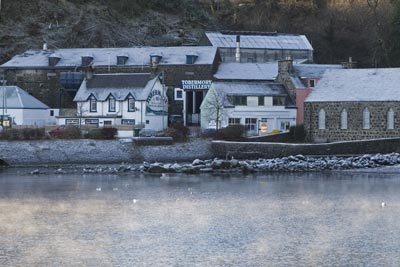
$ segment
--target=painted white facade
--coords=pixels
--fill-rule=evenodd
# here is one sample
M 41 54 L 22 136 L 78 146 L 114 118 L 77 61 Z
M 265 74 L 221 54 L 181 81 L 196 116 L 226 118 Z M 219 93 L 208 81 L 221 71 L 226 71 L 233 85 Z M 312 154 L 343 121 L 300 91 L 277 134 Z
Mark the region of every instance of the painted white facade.
M 86 88 L 86 81 L 84 81 L 74 101 L 77 103 L 77 117 L 59 118 L 59 124 L 68 124 L 95 125 L 99 127 L 125 125 L 132 125 L 132 128 L 144 128 L 153 129 L 157 131 L 165 129 L 168 124 L 168 104 L 165 87 L 161 83 L 158 77 L 148 81 L 144 87 L 140 88 L 133 85 L 132 88 L 108 88 L 95 89 Z M 110 74 L 114 79 L 116 75 Z M 134 103 L 129 106 L 130 101 Z
M 224 128 L 231 124 L 241 124 L 246 126 L 246 131 L 248 136 L 267 135 L 274 131 L 284 132 L 288 131 L 290 126 L 295 125 L 296 121 L 296 108 L 288 108 L 284 105 L 273 105 L 273 96 L 263 95 L 265 96 L 243 95 L 247 93 L 241 93 L 241 97 L 246 97 L 246 105 L 232 105 L 227 99 L 231 94 L 228 92 L 221 92 L 215 93 L 216 87 L 212 85 L 204 100 L 201 107 L 201 129 L 216 129 L 216 117 L 213 105 L 214 98 L 217 96 L 221 99 L 224 104 L 220 112 L 219 128 Z M 259 105 L 259 97 L 263 98 L 264 103 Z M 248 94 L 252 94 L 251 90 Z

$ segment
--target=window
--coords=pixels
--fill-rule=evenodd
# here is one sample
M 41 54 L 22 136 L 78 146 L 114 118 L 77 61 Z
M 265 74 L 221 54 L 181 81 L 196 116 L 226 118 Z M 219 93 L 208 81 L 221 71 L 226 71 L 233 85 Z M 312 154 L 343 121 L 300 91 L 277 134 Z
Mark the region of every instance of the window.
M 311 88 L 315 87 L 315 80 L 314 79 L 310 79 L 309 82 L 309 87 Z
M 289 131 L 290 127 L 290 122 L 288 121 L 282 121 L 280 127 L 280 131 L 284 132 Z
M 264 96 L 259 96 L 258 99 L 258 105 L 260 106 L 264 106 L 264 98 L 265 100 Z
M 247 134 L 247 135 L 251 136 L 259 134 L 257 132 L 257 119 L 255 118 L 247 118 L 245 119 L 245 123 Z
M 390 108 L 387 114 L 387 129 L 394 129 L 394 112 L 392 108 Z
M 91 96 L 90 99 L 90 112 L 97 112 L 97 101 L 95 97 L 93 96 Z
M 236 106 L 236 105 L 241 106 L 246 106 L 247 104 L 247 96 L 228 96 L 229 100 L 232 104 Z
M 50 116 L 54 116 L 54 110 L 50 110 Z
M 347 125 L 347 113 L 346 109 L 343 109 L 341 113 L 340 128 L 341 129 L 345 130 L 345 128 L 346 130 L 348 126 Z
M 368 107 L 367 107 L 366 108 L 365 107 L 363 111 L 363 115 L 362 128 L 365 129 L 370 129 L 370 113 Z
M 122 125 L 135 125 L 135 120 L 133 119 L 122 119 L 121 122 Z
M 108 100 L 109 104 L 109 112 L 115 112 L 116 110 L 116 100 L 111 94 Z
M 135 99 L 131 96 L 129 96 L 128 99 L 128 112 L 134 112 L 135 110 Z
M 179 88 L 175 88 L 174 93 L 174 99 L 177 100 L 183 100 L 183 90 Z
M 274 96 L 273 99 L 273 106 L 284 106 L 285 104 L 285 97 L 283 96 Z
M 326 129 L 326 117 L 325 119 L 326 115 L 324 109 L 320 109 L 319 113 L 318 114 L 318 128 L 321 129 Z
M 240 124 L 241 119 L 239 118 L 229 118 L 228 120 L 228 124 L 231 125 L 236 125 Z

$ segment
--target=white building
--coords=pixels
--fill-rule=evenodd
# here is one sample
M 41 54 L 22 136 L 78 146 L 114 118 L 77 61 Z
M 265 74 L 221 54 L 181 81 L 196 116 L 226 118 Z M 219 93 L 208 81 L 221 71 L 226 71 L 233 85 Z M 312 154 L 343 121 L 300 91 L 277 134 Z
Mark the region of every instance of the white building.
M 168 113 L 168 102 L 164 88 L 159 76 L 152 78 L 150 73 L 118 73 L 114 74 L 96 74 L 90 79 L 85 79 L 82 83 L 74 99 L 77 104 L 77 112 L 76 117 L 59 117 L 59 124 L 70 124 L 93 125 L 101 127 L 106 126 L 131 125 L 135 125 L 139 128 L 147 128 L 157 130 L 161 130 L 167 127 Z
M 17 86 L 0 86 L 0 123 L 4 126 L 16 125 L 39 126 L 52 125 L 56 123 L 55 115 L 58 115 L 58 110 L 52 109 Z
M 212 129 L 219 128 L 234 124 L 240 124 L 245 125 L 248 136 L 265 135 L 275 130 L 283 132 L 287 131 L 291 125 L 295 125 L 296 117 L 296 109 L 294 104 L 282 84 L 263 82 L 214 82 L 207 94 L 201 106 L 201 129 Z

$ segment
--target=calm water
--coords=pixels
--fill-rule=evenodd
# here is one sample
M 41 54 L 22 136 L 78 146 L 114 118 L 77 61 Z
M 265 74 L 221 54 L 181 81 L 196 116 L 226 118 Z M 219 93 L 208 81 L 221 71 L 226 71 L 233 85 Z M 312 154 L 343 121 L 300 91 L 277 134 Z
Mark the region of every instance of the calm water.
M 30 170 L 8 170 L 0 172 L 0 266 L 183 266 L 400 266 L 400 175 L 334 173 L 330 174 L 316 174 L 236 176 L 184 176 L 172 175 L 167 179 L 161 179 L 157 176 L 118 176 L 44 175 L 33 177 L 25 174 Z M 384 208 L 380 207 L 383 201 L 388 205 Z

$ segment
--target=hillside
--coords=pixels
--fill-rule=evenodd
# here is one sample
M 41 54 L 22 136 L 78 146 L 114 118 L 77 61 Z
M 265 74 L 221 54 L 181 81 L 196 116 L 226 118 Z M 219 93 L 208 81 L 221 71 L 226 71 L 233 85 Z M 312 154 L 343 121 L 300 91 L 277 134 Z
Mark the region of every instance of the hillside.
M 400 7 L 399 0 L 356 1 L 351 5 L 331 5 L 332 1 L 318 0 L 307 2 L 316 4 L 292 4 L 292 1 L 254 0 L 251 4 L 237 5 L 235 1 L 225 0 L 221 1 L 211 0 L 192 1 L 188 0 L 137 0 L 133 1 L 125 0 L 36 0 L 32 1 L 16 0 L 2 0 L 0 15 L 0 63 L 4 62 L 14 55 L 29 49 L 39 49 L 45 41 L 49 48 L 88 47 L 122 47 L 151 45 L 156 46 L 167 45 L 195 45 L 205 30 L 216 30 L 220 29 L 272 31 L 306 34 L 315 48 L 315 60 L 320 63 L 339 63 L 351 57 L 364 67 L 400 66 L 400 50 L 398 41 L 400 34 Z

